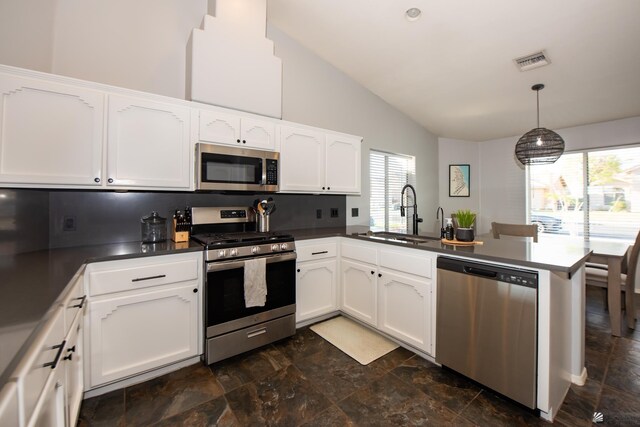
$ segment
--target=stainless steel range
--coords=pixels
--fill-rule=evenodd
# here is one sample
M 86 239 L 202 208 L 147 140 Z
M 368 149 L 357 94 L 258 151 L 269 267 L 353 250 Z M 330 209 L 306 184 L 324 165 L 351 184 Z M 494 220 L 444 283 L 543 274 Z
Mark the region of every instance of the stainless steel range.
M 213 208 L 209 207 L 193 207 L 191 238 L 205 246 L 206 277 L 204 298 L 205 304 L 204 310 L 206 335 L 205 356 L 207 365 L 295 334 L 295 320 L 296 256 L 294 239 L 292 235 L 275 232 L 256 232 L 255 214 L 248 208 L 241 207 Z M 245 267 L 261 263 L 263 258 L 264 266 L 263 274 L 266 281 L 266 297 L 263 305 L 251 306 L 245 300 Z

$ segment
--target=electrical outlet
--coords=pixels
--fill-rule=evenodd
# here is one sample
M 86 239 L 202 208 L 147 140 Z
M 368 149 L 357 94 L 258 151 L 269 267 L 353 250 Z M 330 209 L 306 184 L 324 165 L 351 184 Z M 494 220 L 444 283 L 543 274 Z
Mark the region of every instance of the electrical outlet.
M 339 216 L 338 209 L 339 208 L 331 208 L 330 214 L 331 218 L 337 218 Z
M 321 219 L 322 217 L 322 209 L 317 209 L 316 212 L 316 219 Z
M 74 216 L 64 216 L 63 219 L 63 231 L 76 231 L 76 217 Z
M 359 215 L 359 208 L 352 208 L 351 213 L 353 218 L 354 217 L 358 217 Z

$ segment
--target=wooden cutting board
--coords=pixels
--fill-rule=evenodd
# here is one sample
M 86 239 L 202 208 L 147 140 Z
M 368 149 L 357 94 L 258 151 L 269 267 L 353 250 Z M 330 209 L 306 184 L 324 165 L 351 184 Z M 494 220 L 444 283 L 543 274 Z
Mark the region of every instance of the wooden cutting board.
M 467 242 L 459 241 L 455 239 L 453 240 L 449 240 L 445 238 L 441 238 L 441 242 L 449 245 L 466 246 L 479 245 L 483 245 L 482 241 L 473 240 L 475 241 Z

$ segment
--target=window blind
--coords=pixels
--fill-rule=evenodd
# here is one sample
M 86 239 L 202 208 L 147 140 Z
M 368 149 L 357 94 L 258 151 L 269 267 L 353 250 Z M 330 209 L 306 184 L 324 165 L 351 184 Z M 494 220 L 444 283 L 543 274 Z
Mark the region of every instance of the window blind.
M 407 217 L 400 216 L 400 208 L 402 204 L 401 195 L 402 188 L 407 184 L 415 185 L 415 158 L 411 156 L 387 153 L 375 150 L 370 150 L 370 226 L 373 231 L 408 232 L 408 226 Z M 412 194 L 406 204 L 413 204 Z

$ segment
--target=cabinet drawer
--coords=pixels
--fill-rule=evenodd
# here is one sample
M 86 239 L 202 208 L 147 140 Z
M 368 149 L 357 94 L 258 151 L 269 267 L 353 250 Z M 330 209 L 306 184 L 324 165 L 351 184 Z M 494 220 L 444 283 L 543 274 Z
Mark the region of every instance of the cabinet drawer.
M 69 292 L 63 300 L 64 314 L 64 329 L 66 334 L 68 332 L 71 325 L 78 314 L 83 311 L 86 304 L 86 295 L 84 294 L 83 277 L 81 274 L 71 286 L 71 288 Z
M 380 266 L 396 270 L 402 272 L 408 273 L 428 278 L 430 278 L 432 274 L 432 260 L 425 251 L 424 256 L 416 255 L 414 250 L 410 253 L 403 251 L 395 251 L 380 249 Z
M 54 374 L 54 369 L 62 362 L 61 358 L 64 350 L 63 342 L 64 338 L 64 317 L 62 308 L 58 307 L 39 333 L 32 345 L 16 370 L 15 374 L 18 385 L 21 406 L 26 420 L 30 419 L 50 375 Z
M 351 258 L 352 259 L 370 264 L 377 264 L 377 251 L 376 247 L 363 245 L 346 243 L 341 243 L 341 257 Z
M 325 258 L 336 257 L 337 251 L 337 246 L 336 242 L 328 242 L 324 243 L 315 243 L 307 246 L 301 245 L 296 246 L 297 257 L 297 261 L 300 262 Z
M 190 259 L 175 261 L 167 260 L 163 263 L 162 257 L 154 257 L 152 261 L 128 260 L 102 263 L 97 267 L 89 266 L 89 295 L 94 296 L 116 292 L 126 291 L 198 279 L 198 262 L 194 259 Z

